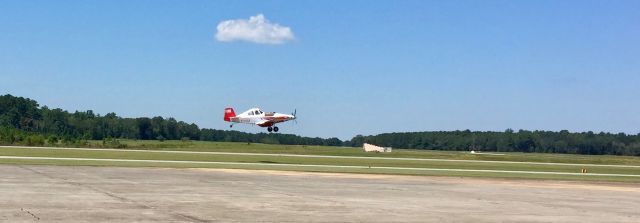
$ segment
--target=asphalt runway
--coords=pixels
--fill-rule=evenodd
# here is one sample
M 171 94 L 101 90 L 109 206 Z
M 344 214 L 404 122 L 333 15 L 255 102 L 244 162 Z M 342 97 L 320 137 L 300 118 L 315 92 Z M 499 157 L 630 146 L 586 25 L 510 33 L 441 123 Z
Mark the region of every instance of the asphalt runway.
M 107 167 L 18 165 L 0 165 L 0 222 L 640 222 L 640 184 L 488 179 L 469 178 L 316 173 L 302 172 L 209 169 L 137 168 Z

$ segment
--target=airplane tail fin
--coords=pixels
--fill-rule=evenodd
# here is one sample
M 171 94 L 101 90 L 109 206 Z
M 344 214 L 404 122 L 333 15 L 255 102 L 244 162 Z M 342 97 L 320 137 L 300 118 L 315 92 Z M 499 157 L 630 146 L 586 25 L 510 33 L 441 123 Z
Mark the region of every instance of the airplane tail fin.
M 225 109 L 224 117 L 224 121 L 230 121 L 231 118 L 236 116 L 235 112 L 234 112 L 233 108 L 229 108 L 231 107 Z

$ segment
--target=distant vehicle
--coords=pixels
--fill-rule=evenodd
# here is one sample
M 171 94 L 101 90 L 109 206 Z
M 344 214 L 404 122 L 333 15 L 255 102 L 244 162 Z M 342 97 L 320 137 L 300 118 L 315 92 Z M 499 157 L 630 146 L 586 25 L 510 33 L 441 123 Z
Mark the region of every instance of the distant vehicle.
M 224 114 L 224 121 L 231 122 L 233 123 L 229 126 L 232 128 L 235 123 L 239 123 L 252 124 L 257 125 L 261 127 L 266 127 L 268 132 L 278 132 L 279 128 L 275 125 L 279 123 L 297 119 L 296 118 L 296 109 L 291 115 L 287 114 L 272 112 L 264 112 L 258 108 L 252 108 L 246 111 L 236 115 L 233 108 L 226 108 Z

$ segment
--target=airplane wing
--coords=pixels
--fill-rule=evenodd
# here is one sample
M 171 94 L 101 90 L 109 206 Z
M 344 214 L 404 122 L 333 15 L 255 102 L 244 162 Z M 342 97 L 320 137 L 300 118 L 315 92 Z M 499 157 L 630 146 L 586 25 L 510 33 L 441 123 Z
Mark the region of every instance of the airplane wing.
M 256 125 L 264 127 L 266 126 L 270 126 L 274 124 L 275 123 L 271 120 L 263 120 L 258 122 L 257 121 Z

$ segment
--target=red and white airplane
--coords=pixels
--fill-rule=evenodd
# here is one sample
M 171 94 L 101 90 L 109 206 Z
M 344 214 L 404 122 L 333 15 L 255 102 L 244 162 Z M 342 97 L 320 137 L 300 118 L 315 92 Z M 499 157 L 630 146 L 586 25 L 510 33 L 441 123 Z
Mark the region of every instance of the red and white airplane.
M 224 121 L 231 122 L 230 128 L 236 123 L 240 123 L 251 124 L 257 125 L 261 127 L 267 127 L 268 132 L 278 132 L 279 128 L 275 124 L 296 119 L 296 111 L 290 115 L 289 114 L 285 114 L 273 112 L 264 112 L 257 108 L 252 108 L 246 111 L 236 115 L 233 108 L 226 108 L 224 115 Z

